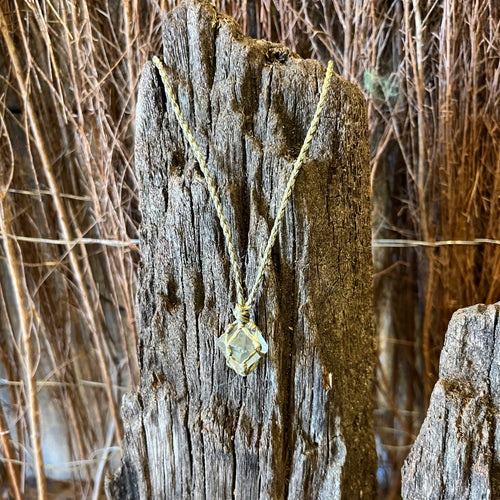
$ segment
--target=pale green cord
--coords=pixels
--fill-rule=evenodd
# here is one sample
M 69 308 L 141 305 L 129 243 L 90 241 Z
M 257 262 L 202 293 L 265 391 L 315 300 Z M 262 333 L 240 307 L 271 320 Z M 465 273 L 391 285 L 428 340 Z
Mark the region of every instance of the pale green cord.
M 312 121 L 298 157 L 295 163 L 282 198 L 279 211 L 272 228 L 261 263 L 258 268 L 256 281 L 247 300 L 245 302 L 241 274 L 241 270 L 238 263 L 230 231 L 225 218 L 215 184 L 209 172 L 204 159 L 190 130 L 179 108 L 163 64 L 159 58 L 154 56 L 153 61 L 159 72 L 174 112 L 186 138 L 192 149 L 203 173 L 208 186 L 210 195 L 214 204 L 226 241 L 237 289 L 237 304 L 233 312 L 238 323 L 247 323 L 249 319 L 248 311 L 252 307 L 261 284 L 264 277 L 265 269 L 269 260 L 292 190 L 317 128 L 321 113 L 324 107 L 327 93 L 329 89 L 333 72 L 333 62 L 329 62 L 319 101 Z
M 238 263 L 230 231 L 222 209 L 221 203 L 213 180 L 206 165 L 205 161 L 193 136 L 179 108 L 163 64 L 159 58 L 154 55 L 153 61 L 159 72 L 174 112 L 187 140 L 191 146 L 197 160 L 207 183 L 210 195 L 215 206 L 216 210 L 226 241 L 236 283 L 238 303 L 244 305 L 244 297 L 240 267 Z
M 295 162 L 294 166 L 283 195 L 279 211 L 270 234 L 262 260 L 257 273 L 256 281 L 248 298 L 245 304 L 248 308 L 252 307 L 264 275 L 265 268 L 269 260 L 277 235 L 280 226 L 295 182 L 301 167 L 304 161 L 312 140 L 316 131 L 323 108 L 326 100 L 326 96 L 329 89 L 333 72 L 333 62 L 329 61 L 325 78 L 316 111 L 298 157 Z

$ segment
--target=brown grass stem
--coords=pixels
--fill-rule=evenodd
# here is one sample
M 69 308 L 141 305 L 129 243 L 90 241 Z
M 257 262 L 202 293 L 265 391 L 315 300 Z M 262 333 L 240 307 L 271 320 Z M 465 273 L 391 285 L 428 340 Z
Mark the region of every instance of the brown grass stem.
M 47 500 L 47 490 L 42 453 L 39 404 L 36 385 L 36 363 L 32 345 L 32 333 L 34 328 L 30 311 L 27 289 L 24 276 L 19 264 L 19 259 L 15 257 L 19 250 L 15 248 L 15 244 L 10 239 L 4 239 L 4 248 L 18 315 L 20 329 L 23 341 L 24 351 L 24 368 L 29 407 L 29 412 L 31 443 L 33 449 L 34 465 L 36 475 L 38 500 Z M 0 200 L 0 227 L 2 231 L 8 231 L 7 220 L 9 215 L 4 206 L 3 196 Z M 12 453 L 11 448 L 4 445 L 4 451 Z M 3 27 L 1 13 L 0 15 L 0 32 Z M 16 479 L 16 474 L 10 476 Z
M 4 414 L 4 410 L 0 404 L 0 440 L 7 470 L 7 478 L 11 494 L 15 500 L 21 500 L 22 498 L 20 488 L 20 480 L 18 468 L 16 466 L 12 461 L 15 459 L 16 454 L 10 438 L 11 432 Z

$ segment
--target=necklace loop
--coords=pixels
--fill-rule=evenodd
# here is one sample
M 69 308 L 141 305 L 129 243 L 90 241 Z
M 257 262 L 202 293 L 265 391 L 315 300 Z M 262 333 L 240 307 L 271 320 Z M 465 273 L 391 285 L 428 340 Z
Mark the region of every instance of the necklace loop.
M 217 342 L 226 357 L 228 365 L 241 375 L 246 375 L 252 371 L 268 349 L 267 345 L 258 328 L 249 318 L 249 311 L 253 305 L 264 276 L 266 266 L 270 258 L 272 249 L 276 240 L 296 179 L 304 162 L 326 101 L 326 96 L 329 89 L 333 72 L 333 61 L 329 62 L 317 107 L 298 157 L 295 162 L 280 203 L 279 210 L 270 233 L 260 264 L 257 269 L 257 276 L 246 301 L 244 297 L 240 266 L 238 262 L 231 235 L 214 182 L 199 148 L 181 112 L 175 97 L 164 66 L 160 59 L 154 55 L 153 61 L 160 74 L 169 101 L 186 138 L 192 149 L 203 174 L 224 235 L 230 259 L 236 285 L 237 302 L 233 311 L 236 322 L 229 325 L 224 333 Z

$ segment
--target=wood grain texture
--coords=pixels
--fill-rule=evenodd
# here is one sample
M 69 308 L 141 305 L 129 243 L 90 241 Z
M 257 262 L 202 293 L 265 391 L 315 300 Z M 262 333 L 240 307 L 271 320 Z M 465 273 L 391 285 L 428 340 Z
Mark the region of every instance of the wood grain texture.
M 439 379 L 433 390 L 428 412 L 418 437 L 403 467 L 402 497 L 409 500 L 430 499 L 491 499 L 500 498 L 500 421 L 498 417 L 500 412 L 500 303 L 488 306 L 479 305 L 459 310 L 453 315 L 446 334 L 445 343 L 441 356 Z
M 142 73 L 137 111 L 136 162 L 142 212 L 141 247 L 138 298 L 140 393 L 125 396 L 122 409 L 125 432 L 123 466 L 108 486 L 108 496 L 121 498 L 294 499 L 374 498 L 376 462 L 372 416 L 372 389 L 375 361 L 372 310 L 371 215 L 366 109 L 362 93 L 355 87 L 335 75 L 319 126 L 289 203 L 261 292 L 251 316 L 268 341 L 270 353 L 253 373 L 244 379 L 228 369 L 214 342 L 232 320 L 235 290 L 224 240 L 204 180 L 166 100 L 157 70 L 148 63 Z M 250 289 L 289 175 L 315 111 L 326 69 L 316 61 L 302 59 L 282 46 L 244 37 L 233 20 L 219 14 L 209 2 L 190 0 L 168 14 L 164 24 L 164 61 L 183 113 L 214 177 L 241 264 L 246 288 Z

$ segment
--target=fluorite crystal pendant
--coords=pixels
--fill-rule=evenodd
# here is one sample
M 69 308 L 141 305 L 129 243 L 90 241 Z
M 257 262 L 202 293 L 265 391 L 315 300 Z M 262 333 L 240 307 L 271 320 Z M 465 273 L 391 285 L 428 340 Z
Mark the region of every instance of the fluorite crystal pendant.
M 268 346 L 257 326 L 253 322 L 249 321 L 245 323 L 235 322 L 227 327 L 223 335 L 218 338 L 217 345 L 221 350 L 226 358 L 227 365 L 236 371 L 239 375 L 246 376 L 254 370 L 259 362 L 268 351 Z

